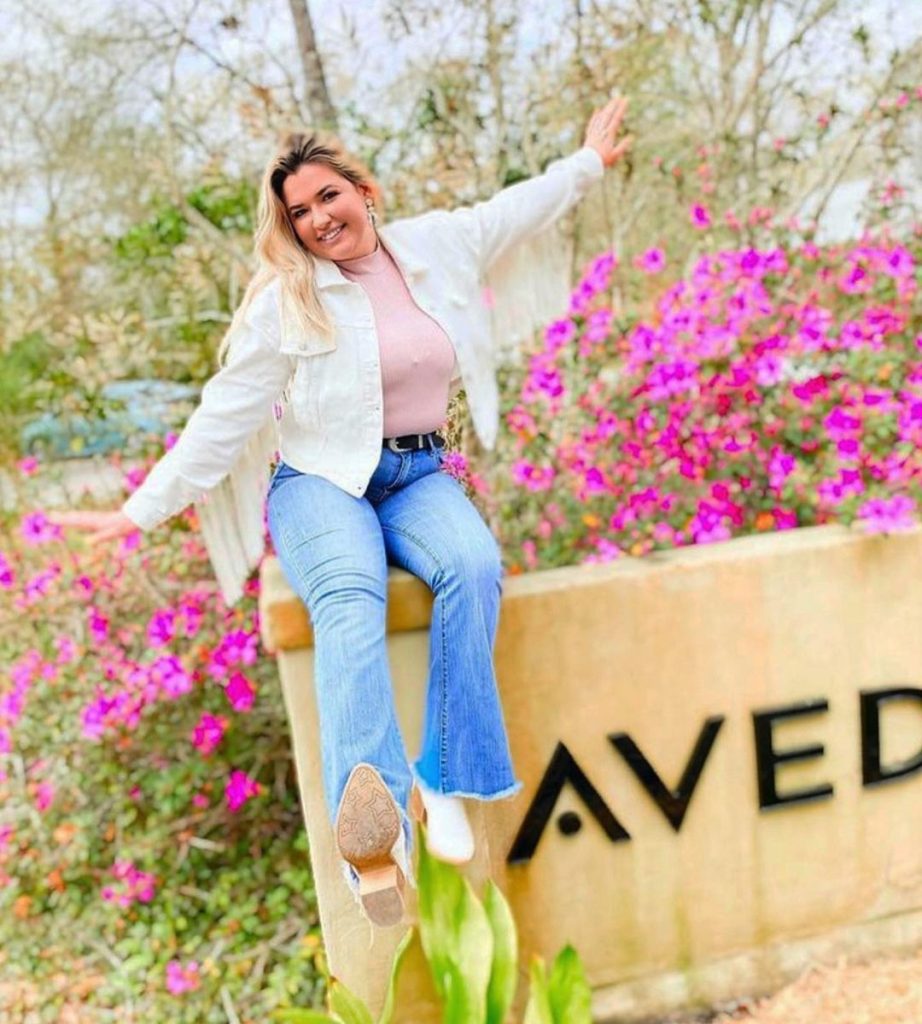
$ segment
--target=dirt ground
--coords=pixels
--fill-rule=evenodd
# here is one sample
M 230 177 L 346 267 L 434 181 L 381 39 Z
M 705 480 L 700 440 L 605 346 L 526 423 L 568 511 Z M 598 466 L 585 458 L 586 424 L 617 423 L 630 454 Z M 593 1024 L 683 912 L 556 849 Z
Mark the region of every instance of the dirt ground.
M 811 967 L 793 982 L 772 996 L 750 1001 L 740 1000 L 716 1014 L 668 1017 L 657 1024 L 922 1024 L 922 949 L 913 955 L 870 959 L 843 958 L 834 965 Z

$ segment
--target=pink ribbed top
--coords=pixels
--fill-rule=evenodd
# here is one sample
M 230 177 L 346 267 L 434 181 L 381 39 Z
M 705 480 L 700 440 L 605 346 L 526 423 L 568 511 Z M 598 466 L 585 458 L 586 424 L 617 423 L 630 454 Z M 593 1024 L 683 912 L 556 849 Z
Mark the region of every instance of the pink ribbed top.
M 435 430 L 444 423 L 447 412 L 449 385 L 455 354 L 448 336 L 435 320 L 416 305 L 398 267 L 380 241 L 377 249 L 366 256 L 336 262 L 345 277 L 360 284 L 368 295 L 373 310 L 379 343 L 383 394 L 383 438 Z

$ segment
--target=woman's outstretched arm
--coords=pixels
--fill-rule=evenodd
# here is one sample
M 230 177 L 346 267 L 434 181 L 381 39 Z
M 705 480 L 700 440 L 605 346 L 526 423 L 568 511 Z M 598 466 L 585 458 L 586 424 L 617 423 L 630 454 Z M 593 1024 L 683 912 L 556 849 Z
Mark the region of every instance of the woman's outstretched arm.
M 551 162 L 542 174 L 506 187 L 492 197 L 468 207 L 460 207 L 448 213 L 449 220 L 458 231 L 464 243 L 474 251 L 479 269 L 482 274 L 510 248 L 547 228 L 576 204 L 592 184 L 603 176 L 605 168 L 610 167 L 626 153 L 633 141 L 633 135 L 618 139 L 619 130 L 628 105 L 628 98 L 616 97 L 591 114 L 585 133 L 583 146 L 571 155 Z
M 117 511 L 79 510 L 49 514 L 49 519 L 61 525 L 88 531 L 90 543 L 105 542 L 139 529 L 151 530 L 199 499 L 223 479 L 250 438 L 272 414 L 273 405 L 287 385 L 291 371 L 290 357 L 280 352 L 278 332 L 270 332 L 265 325 L 273 320 L 265 315 L 254 318 L 248 315 L 236 329 L 227 363 L 203 387 L 200 403 L 189 419 L 176 443 L 152 468 L 142 484 Z M 266 306 L 257 298 L 252 305 Z

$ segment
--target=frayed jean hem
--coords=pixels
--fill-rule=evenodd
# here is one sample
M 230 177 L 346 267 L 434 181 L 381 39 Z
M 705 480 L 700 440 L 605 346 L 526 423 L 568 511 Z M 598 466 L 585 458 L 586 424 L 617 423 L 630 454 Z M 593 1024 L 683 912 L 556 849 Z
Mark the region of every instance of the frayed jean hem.
M 460 790 L 439 790 L 430 785 L 426 780 L 422 778 L 415 764 L 410 767 L 415 782 L 430 791 L 445 796 L 471 799 L 486 802 L 508 798 L 518 793 L 523 788 L 524 783 L 518 780 L 508 787 L 494 793 L 486 794 Z

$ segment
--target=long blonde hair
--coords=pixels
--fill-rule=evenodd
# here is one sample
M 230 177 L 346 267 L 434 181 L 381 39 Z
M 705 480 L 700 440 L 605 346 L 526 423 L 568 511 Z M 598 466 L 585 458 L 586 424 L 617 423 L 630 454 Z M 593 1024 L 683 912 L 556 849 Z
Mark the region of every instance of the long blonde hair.
M 354 184 L 368 186 L 375 205 L 376 216 L 381 217 L 383 201 L 380 188 L 367 166 L 346 150 L 337 136 L 326 133 L 297 133 L 285 135 L 263 173 L 258 200 L 254 245 L 257 268 L 245 291 L 217 353 L 219 365 L 223 363 L 231 347 L 236 328 L 241 324 L 247 308 L 255 296 L 277 276 L 280 280 L 282 300 L 291 304 L 304 331 L 317 331 L 329 338 L 334 327 L 318 296 L 314 280 L 314 258 L 299 239 L 290 220 L 282 189 L 285 179 L 302 165 L 310 163 L 323 164 Z

